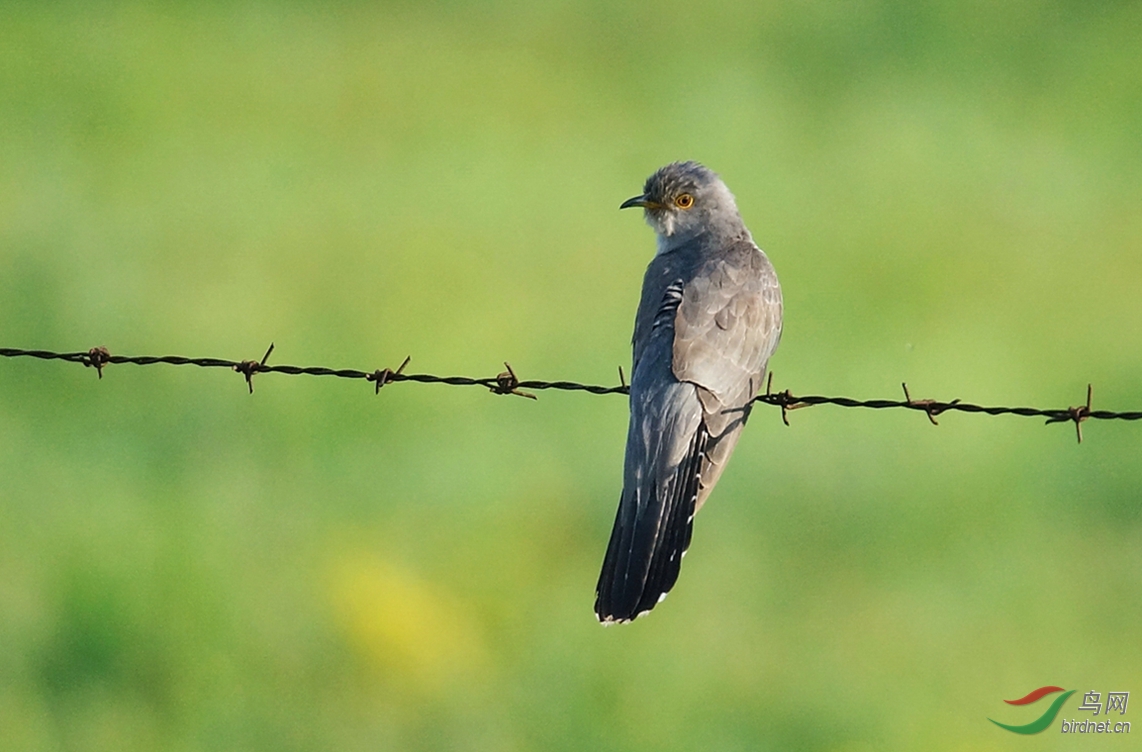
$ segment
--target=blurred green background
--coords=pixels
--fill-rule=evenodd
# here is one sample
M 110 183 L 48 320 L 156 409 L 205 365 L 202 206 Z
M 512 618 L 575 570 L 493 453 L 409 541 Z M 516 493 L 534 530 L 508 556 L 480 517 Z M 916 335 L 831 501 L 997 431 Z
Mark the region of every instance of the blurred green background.
M 507 359 L 522 377 L 616 383 L 653 238 L 636 214 L 616 210 L 655 168 L 674 159 L 700 159 L 722 174 L 780 275 L 786 298 L 785 338 L 772 363 L 779 389 L 860 397 L 896 397 L 906 380 L 914 396 L 1054 407 L 1078 404 L 1093 381 L 1096 408 L 1142 408 L 1142 4 L 1123 2 L 804 2 L 779 3 L 445 2 L 358 3 L 4 3 L 0 35 L 0 346 L 256 359 L 273 340 L 275 363 L 378 369 L 412 355 L 411 372 L 493 376 Z M 1088 423 L 1081 447 L 1069 425 L 948 413 L 935 429 L 919 414 L 819 407 L 794 413 L 787 429 L 774 408 L 760 407 L 698 526 L 682 579 L 665 605 L 634 625 L 601 629 L 590 607 L 617 500 L 627 413 L 624 398 L 545 392 L 537 402 L 442 386 L 396 384 L 375 397 L 364 382 L 262 375 L 251 398 L 238 375 L 192 368 L 111 366 L 101 382 L 89 368 L 21 359 L 0 361 L 0 745 L 6 750 L 854 750 L 1125 749 L 1130 741 L 1013 736 L 986 721 L 1030 722 L 1045 703 L 1019 710 L 1001 703 L 1048 683 L 1084 691 L 1142 691 L 1142 424 Z

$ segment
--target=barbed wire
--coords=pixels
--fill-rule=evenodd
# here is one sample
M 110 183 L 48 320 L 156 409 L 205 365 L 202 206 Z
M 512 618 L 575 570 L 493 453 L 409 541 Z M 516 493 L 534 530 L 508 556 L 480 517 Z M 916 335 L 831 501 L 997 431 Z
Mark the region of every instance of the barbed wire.
M 384 368 L 371 371 L 313 366 L 271 365 L 268 360 L 275 347 L 272 343 L 260 361 L 174 356 L 136 356 L 112 355 L 105 347 L 96 347 L 84 352 L 60 352 L 0 347 L 0 357 L 29 357 L 44 360 L 61 360 L 95 368 L 101 380 L 105 366 L 115 364 L 152 365 L 156 364 L 187 365 L 208 368 L 226 368 L 243 375 L 250 393 L 254 392 L 253 377 L 259 373 L 279 373 L 289 375 L 329 376 L 373 382 L 376 394 L 387 384 L 401 382 L 434 383 L 455 386 L 482 386 L 497 394 L 537 399 L 529 390 L 579 391 L 597 395 L 630 393 L 623 372 L 619 367 L 620 386 L 609 387 L 566 381 L 520 380 L 507 362 L 503 363 L 507 370 L 494 377 L 439 376 L 403 372 L 412 358 L 407 357 L 397 369 Z M 1088 384 L 1085 404 L 1063 408 L 1044 409 L 1029 407 L 981 406 L 956 399 L 948 402 L 929 399 L 912 399 L 906 384 L 902 384 L 904 400 L 875 399 L 869 400 L 813 395 L 794 395 L 789 389 L 775 393 L 772 389 L 773 375 L 771 371 L 765 392 L 752 401 L 780 407 L 784 424 L 789 426 L 788 411 L 816 405 L 828 404 L 848 408 L 885 409 L 899 408 L 924 412 L 933 425 L 937 425 L 936 416 L 951 411 L 992 415 L 1011 415 L 1046 418 L 1046 424 L 1074 422 L 1078 442 L 1082 441 L 1082 423 L 1088 419 L 1142 421 L 1142 411 L 1124 412 L 1091 409 L 1092 387 Z

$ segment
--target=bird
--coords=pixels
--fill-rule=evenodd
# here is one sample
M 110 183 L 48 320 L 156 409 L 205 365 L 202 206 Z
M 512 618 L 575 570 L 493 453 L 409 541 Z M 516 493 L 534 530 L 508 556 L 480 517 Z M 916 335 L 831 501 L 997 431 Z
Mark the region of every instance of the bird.
M 622 493 L 596 590 L 595 615 L 604 625 L 629 622 L 653 609 L 675 585 L 692 535 L 693 519 L 717 483 L 737 443 L 782 333 L 783 301 L 776 273 L 766 254 L 755 244 L 739 213 L 734 196 L 716 173 L 694 161 L 664 165 L 646 180 L 641 194 L 622 202 L 620 209 L 640 207 L 657 238 L 656 254 L 646 269 L 632 337 L 633 360 L 629 391 L 630 420 L 625 451 Z

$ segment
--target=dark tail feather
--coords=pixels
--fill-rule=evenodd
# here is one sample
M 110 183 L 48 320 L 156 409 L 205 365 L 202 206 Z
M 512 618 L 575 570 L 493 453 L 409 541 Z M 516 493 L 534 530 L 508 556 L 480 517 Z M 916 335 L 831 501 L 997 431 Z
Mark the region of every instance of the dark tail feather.
M 699 488 L 700 474 L 708 437 L 705 425 L 700 425 L 683 460 L 672 474 L 643 491 L 653 496 L 639 506 L 636 489 L 624 488 L 598 584 L 595 611 L 600 621 L 605 623 L 629 621 L 654 608 L 677 581 L 680 570 L 682 555 L 688 548 L 692 533 L 692 520 Z

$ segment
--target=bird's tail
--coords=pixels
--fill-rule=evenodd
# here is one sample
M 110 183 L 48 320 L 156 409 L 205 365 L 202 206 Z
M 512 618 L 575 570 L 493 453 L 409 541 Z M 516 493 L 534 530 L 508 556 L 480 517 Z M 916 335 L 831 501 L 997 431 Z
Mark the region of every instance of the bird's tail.
M 605 624 L 627 622 L 647 612 L 664 599 L 677 580 L 682 558 L 691 540 L 693 519 L 709 435 L 704 424 L 700 423 L 680 463 L 661 472 L 650 471 L 636 483 L 628 482 L 623 491 L 597 588 L 595 608 L 598 619 Z

